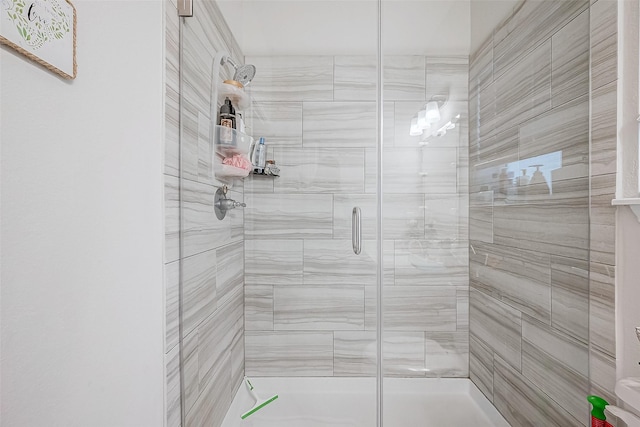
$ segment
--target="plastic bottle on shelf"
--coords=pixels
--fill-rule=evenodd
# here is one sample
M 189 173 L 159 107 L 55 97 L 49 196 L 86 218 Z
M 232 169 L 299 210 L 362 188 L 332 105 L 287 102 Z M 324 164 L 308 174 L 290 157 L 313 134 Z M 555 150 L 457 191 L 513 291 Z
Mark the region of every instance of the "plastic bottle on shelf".
M 262 174 L 266 165 L 266 151 L 265 138 L 260 136 L 259 142 L 254 149 L 252 157 L 252 161 L 254 168 L 254 173 Z
M 235 146 L 235 136 L 232 129 L 236 129 L 236 125 L 235 110 L 228 96 L 220 109 L 220 115 L 219 124 L 221 127 L 219 133 L 219 145 Z

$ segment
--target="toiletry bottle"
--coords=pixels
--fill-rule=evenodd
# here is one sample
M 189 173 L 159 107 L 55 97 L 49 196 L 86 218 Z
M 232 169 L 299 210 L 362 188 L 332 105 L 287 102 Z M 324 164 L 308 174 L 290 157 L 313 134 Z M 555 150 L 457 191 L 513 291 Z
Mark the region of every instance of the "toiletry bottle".
M 591 404 L 593 408 L 591 412 L 592 418 L 591 427 L 612 427 L 611 424 L 606 421 L 606 417 L 604 411 L 606 406 L 609 405 L 607 401 L 598 396 L 591 395 L 586 398 Z
M 266 164 L 266 151 L 265 138 L 261 136 L 257 145 L 254 149 L 253 155 L 252 162 L 254 166 L 254 172 L 260 174 L 264 173 L 264 169 Z
M 235 111 L 230 99 L 227 97 L 224 104 L 220 107 L 220 115 L 219 124 L 222 128 L 220 129 L 219 138 L 219 144 L 224 145 L 230 146 L 234 145 L 234 134 L 232 129 L 235 129 L 236 124 L 235 119 Z
M 236 125 L 235 110 L 230 100 L 227 96 L 224 103 L 221 107 L 220 112 L 220 118 L 219 125 L 235 129 Z

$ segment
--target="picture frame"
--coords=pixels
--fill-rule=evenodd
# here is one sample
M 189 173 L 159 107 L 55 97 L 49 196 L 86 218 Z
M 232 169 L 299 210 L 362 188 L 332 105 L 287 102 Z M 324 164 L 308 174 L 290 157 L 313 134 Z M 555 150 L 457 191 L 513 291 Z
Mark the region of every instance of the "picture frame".
M 77 75 L 76 48 L 76 34 L 77 22 L 76 9 L 70 0 L 0 0 L 0 43 L 10 47 L 53 72 L 66 79 L 75 79 Z

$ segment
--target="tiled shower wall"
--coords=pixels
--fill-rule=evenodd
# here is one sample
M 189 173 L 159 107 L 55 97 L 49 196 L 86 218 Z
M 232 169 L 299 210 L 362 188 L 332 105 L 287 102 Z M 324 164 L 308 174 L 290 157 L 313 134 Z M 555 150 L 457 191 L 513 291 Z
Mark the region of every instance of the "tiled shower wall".
M 258 57 L 246 57 L 246 62 L 256 64 L 257 74 L 250 87 L 255 103 L 249 122 L 254 137 L 265 136 L 271 157 L 282 169 L 280 178 L 250 177 L 245 182 L 245 285 L 246 369 L 248 375 L 287 376 L 375 376 L 376 270 L 376 59 L 372 56 L 312 56 Z M 468 59 L 459 57 L 386 56 L 384 76 L 384 203 L 385 368 L 387 375 L 468 377 L 468 130 L 467 109 Z M 432 137 L 421 147 L 421 138 L 408 136 L 411 118 L 433 95 L 444 95 L 448 101 L 443 107 L 441 124 L 461 113 L 457 128 L 440 137 Z M 354 205 L 363 209 L 363 253 L 356 257 L 351 248 L 351 212 Z
M 612 325 L 613 305 L 594 311 L 594 300 L 599 306 L 600 301 L 591 291 L 591 325 L 589 329 L 589 268 L 593 278 L 613 270 L 593 262 L 604 256 L 604 262 L 612 263 L 611 229 L 597 225 L 612 219 L 604 216 L 592 216 L 590 243 L 589 51 L 590 17 L 588 0 L 569 1 L 524 1 L 471 58 L 470 77 L 470 296 L 470 377 L 513 426 L 587 426 L 588 408 L 585 398 L 598 371 L 589 362 L 590 344 L 594 348 L 594 334 Z M 609 191 L 614 176 L 593 177 L 594 201 L 603 210 L 606 196 L 594 196 Z M 594 126 L 592 167 L 597 168 L 600 156 L 607 155 L 606 165 L 610 167 L 607 148 L 602 152 L 600 130 Z M 597 116 L 596 103 L 604 109 L 609 107 L 594 98 L 594 121 Z M 600 340 L 610 352 L 612 336 Z M 593 61 L 599 61 L 595 51 Z
M 166 27 L 166 140 L 165 169 L 166 247 L 165 254 L 166 322 L 167 427 L 181 426 L 180 397 L 180 363 L 183 363 L 186 426 L 219 426 L 244 375 L 243 250 L 243 210 L 233 210 L 223 221 L 217 220 L 213 208 L 214 193 L 222 183 L 215 180 L 212 169 L 213 152 L 209 139 L 209 100 L 212 59 L 218 50 L 223 49 L 231 54 L 237 62 L 242 62 L 243 56 L 214 1 L 194 1 L 194 16 L 185 21 L 183 37 L 184 73 L 182 116 L 182 150 L 179 143 L 179 21 L 175 0 L 168 0 L 167 4 Z M 183 286 L 182 311 L 182 343 L 179 330 L 179 283 L 181 269 Z M 239 201 L 243 199 L 242 186 L 230 189 L 229 197 Z M 182 218 L 180 218 L 180 167 L 182 167 Z M 182 232 L 182 254 L 179 246 Z M 179 356 L 182 344 L 182 362 Z
M 610 402 L 616 402 L 614 391 L 616 376 L 615 307 L 615 209 L 610 202 L 615 198 L 617 161 L 617 91 L 618 69 L 617 43 L 618 7 L 617 0 L 599 0 L 591 4 L 591 130 L 592 134 L 591 151 L 591 199 L 590 222 L 591 255 L 590 266 L 590 365 L 591 393 L 600 395 Z

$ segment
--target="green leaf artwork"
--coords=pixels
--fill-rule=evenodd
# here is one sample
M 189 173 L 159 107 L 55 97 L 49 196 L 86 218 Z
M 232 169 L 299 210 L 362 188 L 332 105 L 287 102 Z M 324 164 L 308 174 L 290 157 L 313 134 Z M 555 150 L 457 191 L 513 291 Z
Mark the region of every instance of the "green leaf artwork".
M 16 28 L 18 33 L 29 47 L 35 50 L 40 48 L 47 43 L 57 40 L 62 40 L 71 30 L 70 17 L 66 15 L 61 5 L 66 0 L 37 0 L 25 2 L 24 0 L 0 0 L 0 5 Z

